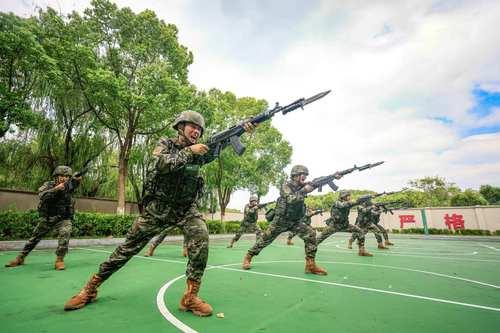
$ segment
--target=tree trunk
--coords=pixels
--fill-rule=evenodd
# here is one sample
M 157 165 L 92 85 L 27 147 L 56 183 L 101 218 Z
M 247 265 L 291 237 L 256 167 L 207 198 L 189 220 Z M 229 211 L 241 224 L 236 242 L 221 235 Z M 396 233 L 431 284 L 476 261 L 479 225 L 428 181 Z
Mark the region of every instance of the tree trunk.
M 118 166 L 119 172 L 118 176 L 117 193 L 117 200 L 118 200 L 116 213 L 121 215 L 125 214 L 125 195 L 126 183 L 128 171 L 128 165 L 129 157 L 132 145 L 132 134 L 128 134 L 124 141 L 120 146 Z

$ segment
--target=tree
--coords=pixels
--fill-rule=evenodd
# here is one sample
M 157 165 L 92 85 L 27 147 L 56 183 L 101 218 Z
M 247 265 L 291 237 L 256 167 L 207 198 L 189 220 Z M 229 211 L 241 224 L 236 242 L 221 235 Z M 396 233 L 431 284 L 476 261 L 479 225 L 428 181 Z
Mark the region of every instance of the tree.
M 93 0 L 91 8 L 85 10 L 85 18 L 94 39 L 94 52 L 98 64 L 96 69 L 91 69 L 84 73 L 81 83 L 88 104 L 101 123 L 116 135 L 118 144 L 118 179 L 117 190 L 118 202 L 117 213 L 123 213 L 125 205 L 125 191 L 129 160 L 137 135 L 149 135 L 160 133 L 170 125 L 174 117 L 188 105 L 194 89 L 187 83 L 187 68 L 192 62 L 192 54 L 183 46 L 178 43 L 176 26 L 159 20 L 153 12 L 148 10 L 135 14 L 128 8 L 119 9 L 112 3 L 106 0 Z
M 223 151 L 219 158 L 205 168 L 206 182 L 209 188 L 216 188 L 222 219 L 224 219 L 225 212 L 232 193 L 238 189 L 248 189 L 260 195 L 266 194 L 270 185 L 278 186 L 285 177 L 283 170 L 286 165 L 290 163 L 292 149 L 277 130 L 268 122 L 259 125 L 258 129 L 250 137 L 246 134 L 241 137 L 243 143 L 246 147 L 245 153 L 238 157 L 230 147 Z M 265 101 L 248 97 L 238 98 L 230 92 L 222 92 L 216 89 L 211 89 L 207 96 L 212 112 L 208 118 L 210 122 L 207 135 L 223 130 L 234 124 L 238 123 L 265 110 L 268 106 Z
M 480 193 L 489 203 L 490 204 L 495 205 L 499 205 L 500 203 L 500 187 L 497 187 L 489 185 L 481 185 L 480 188 Z
M 36 89 L 38 85 L 51 76 L 53 61 L 45 52 L 39 41 L 37 34 L 37 24 L 31 19 L 23 19 L 11 13 L 7 14 L 0 12 L 0 139 L 15 125 L 22 129 L 31 127 L 37 123 L 38 117 L 31 109 L 30 100 L 36 96 Z
M 461 191 L 454 183 L 449 183 L 443 178 L 436 176 L 434 177 L 426 177 L 419 179 L 409 181 L 410 186 L 416 189 L 416 191 L 407 191 L 406 196 L 414 203 L 416 207 L 421 206 L 450 206 L 450 198 Z
M 452 196 L 450 200 L 451 206 L 468 206 L 483 205 L 487 205 L 488 201 L 479 193 L 470 189 L 468 189 L 464 191 L 465 192 L 455 194 Z

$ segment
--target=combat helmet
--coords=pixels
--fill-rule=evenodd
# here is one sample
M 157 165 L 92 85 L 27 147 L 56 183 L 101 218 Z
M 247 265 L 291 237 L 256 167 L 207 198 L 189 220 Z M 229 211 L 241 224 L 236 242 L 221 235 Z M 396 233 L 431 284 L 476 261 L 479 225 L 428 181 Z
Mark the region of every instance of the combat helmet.
M 55 168 L 52 174 L 52 176 L 67 176 L 71 177 L 73 173 L 71 167 L 63 165 L 60 165 Z
M 341 190 L 339 194 L 339 197 L 342 199 L 346 198 L 347 196 L 351 195 L 351 192 L 346 190 Z
M 249 199 L 249 202 L 255 201 L 258 202 L 258 197 L 255 195 L 251 195 Z
M 181 113 L 175 120 L 172 126 L 173 128 L 177 130 L 178 129 L 178 125 L 182 123 L 186 123 L 186 122 L 195 124 L 201 127 L 201 135 L 203 135 L 203 133 L 205 126 L 205 121 L 202 115 L 199 113 L 195 111 L 188 110 L 181 112 Z
M 309 173 L 307 167 L 306 167 L 302 165 L 296 165 L 292 167 L 291 171 L 291 175 L 292 177 L 297 175 L 302 174 L 308 175 Z

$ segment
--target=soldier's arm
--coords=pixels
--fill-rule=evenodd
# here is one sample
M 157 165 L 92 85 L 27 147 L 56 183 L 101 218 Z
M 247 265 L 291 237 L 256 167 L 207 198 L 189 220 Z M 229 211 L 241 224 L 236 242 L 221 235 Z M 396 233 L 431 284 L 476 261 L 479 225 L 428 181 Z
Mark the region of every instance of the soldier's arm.
M 65 184 L 65 191 L 67 191 L 71 193 L 79 186 L 81 182 L 81 178 L 79 177 L 71 177 Z
M 178 151 L 174 151 L 168 147 L 168 145 L 161 141 L 154 150 L 153 155 L 156 160 L 156 169 L 162 173 L 166 173 L 174 171 L 179 169 L 183 167 L 188 163 L 192 162 L 194 158 L 192 150 L 188 147 L 186 147 Z
M 284 184 L 282 188 L 281 195 L 289 205 L 297 202 L 302 201 L 305 199 L 307 193 L 306 193 L 302 190 L 297 191 L 295 192 L 286 184 Z
M 49 200 L 54 198 L 57 194 L 58 190 L 55 190 L 53 186 L 52 187 L 50 182 L 45 182 L 38 190 L 38 195 L 41 201 L 42 200 Z

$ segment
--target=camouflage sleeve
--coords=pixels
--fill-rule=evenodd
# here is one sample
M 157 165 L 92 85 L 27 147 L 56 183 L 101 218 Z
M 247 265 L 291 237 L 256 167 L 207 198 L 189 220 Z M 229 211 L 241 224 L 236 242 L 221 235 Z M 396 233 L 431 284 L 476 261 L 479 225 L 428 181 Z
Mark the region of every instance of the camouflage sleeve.
M 172 172 L 181 168 L 188 163 L 193 162 L 193 153 L 189 147 L 186 147 L 178 151 L 174 151 L 168 147 L 169 146 L 162 141 L 161 141 L 154 150 L 153 155 L 156 160 L 155 164 L 158 171 L 164 173 Z
M 51 182 L 45 182 L 38 190 L 38 195 L 41 201 L 42 200 L 49 200 L 55 197 L 57 193 L 57 190 L 54 190 L 53 185 L 52 187 Z
M 205 155 L 199 156 L 195 156 L 196 164 L 202 165 L 207 164 L 211 162 L 217 158 L 214 154 L 215 154 L 215 151 L 213 150 L 209 150 Z M 229 145 L 229 141 L 224 141 L 226 142 L 221 143 L 221 147 L 220 152 L 222 153 L 223 150 Z
M 287 204 L 293 204 L 300 201 L 304 201 L 305 197 L 306 197 L 306 193 L 301 190 L 295 192 L 286 184 L 284 184 L 282 188 L 281 195 L 285 200 Z
M 72 176 L 65 184 L 65 190 L 71 193 L 73 193 L 78 186 L 79 186 L 81 181 L 73 177 Z

